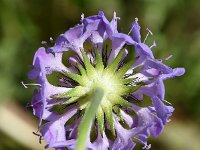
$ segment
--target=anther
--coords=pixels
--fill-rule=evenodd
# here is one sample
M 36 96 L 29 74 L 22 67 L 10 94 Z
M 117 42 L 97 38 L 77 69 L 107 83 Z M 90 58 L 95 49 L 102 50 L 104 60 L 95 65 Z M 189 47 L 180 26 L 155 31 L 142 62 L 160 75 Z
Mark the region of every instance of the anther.
M 84 18 L 84 14 L 82 12 L 81 16 L 81 20 L 82 22 Z
M 156 42 L 154 41 L 152 46 L 149 47 L 151 48 L 156 47 Z
M 27 103 L 25 107 L 26 109 L 27 111 L 29 107 L 30 108 L 33 106 L 29 103 Z
M 46 41 L 42 41 L 41 44 L 47 47 L 48 48 L 50 47 L 48 46 Z
M 114 11 L 113 19 L 114 18 L 116 20 L 121 20 L 119 19 L 121 18 L 116 16 L 116 12 Z
M 143 148 L 143 149 L 147 150 L 151 148 L 151 144 L 147 145 L 149 144 L 145 144 Z
M 144 44 L 147 39 L 150 33 L 150 35 L 153 35 L 153 33 L 147 28 L 146 31 L 147 29 L 147 34 L 143 42 Z
M 55 43 L 55 42 L 52 37 L 50 37 L 50 41 L 52 44 Z

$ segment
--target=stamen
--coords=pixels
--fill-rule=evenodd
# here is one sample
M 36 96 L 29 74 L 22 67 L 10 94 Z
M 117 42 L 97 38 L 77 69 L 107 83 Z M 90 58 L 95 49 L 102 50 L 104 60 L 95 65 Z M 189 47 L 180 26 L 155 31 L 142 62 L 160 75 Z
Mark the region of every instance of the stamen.
M 55 42 L 52 37 L 50 37 L 50 41 L 53 45 Z
M 24 88 L 28 88 L 28 86 L 40 86 L 41 88 L 41 84 L 37 84 L 33 83 L 29 84 L 25 84 L 22 80 L 21 83 L 24 87 Z
M 174 56 L 172 55 L 167 56 L 169 57 L 158 59 L 159 61 L 168 60 L 172 58 Z
M 161 100 L 163 101 L 170 105 L 173 105 L 171 103 L 166 100 Z
M 27 103 L 25 107 L 26 109 L 27 111 L 29 107 L 30 108 L 33 106 L 29 103 Z
M 143 146 L 145 147 L 141 148 L 147 150 L 151 148 L 151 144 L 144 143 L 143 141 L 136 137 L 133 137 L 133 139 L 135 142 L 139 142 L 145 145 Z
M 42 41 L 41 44 L 47 47 L 48 48 L 50 47 L 48 46 L 46 41 Z
M 166 58 L 164 59 L 167 60 L 168 60 L 172 58 L 174 56 L 172 55 L 171 55 Z
M 135 26 L 132 26 L 132 27 L 128 33 L 128 36 L 130 34 Z M 135 22 L 138 22 L 138 18 L 135 18 Z
M 113 19 L 114 18 L 116 20 L 121 20 L 119 19 L 121 18 L 116 16 L 116 12 L 114 11 Z
M 84 18 L 84 14 L 82 12 L 81 16 L 81 20 L 82 22 Z
M 147 28 L 146 30 L 148 31 L 146 36 L 143 42 L 144 44 L 147 39 L 150 33 L 150 35 L 153 35 L 153 33 Z
M 143 149 L 147 150 L 151 148 L 151 144 L 147 144 L 147 142 L 142 149 Z

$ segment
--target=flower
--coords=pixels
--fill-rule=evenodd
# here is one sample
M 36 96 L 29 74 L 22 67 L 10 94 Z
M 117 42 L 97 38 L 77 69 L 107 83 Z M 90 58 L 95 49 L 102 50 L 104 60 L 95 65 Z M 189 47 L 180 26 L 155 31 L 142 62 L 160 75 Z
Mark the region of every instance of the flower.
M 169 118 L 174 110 L 173 106 L 168 106 L 165 102 L 165 93 L 164 80 L 183 75 L 185 71 L 184 68 L 177 68 L 173 69 L 164 64 L 161 60 L 155 58 L 151 50 L 155 46 L 155 42 L 151 47 L 145 44 L 145 40 L 141 42 L 140 28 L 137 17 L 132 24 L 131 29 L 132 35 L 118 32 L 117 25 L 118 18 L 115 12 L 113 19 L 109 22 L 104 15 L 102 11 L 99 14 L 85 18 L 82 15 L 81 23 L 62 34 L 56 39 L 55 44 L 51 47 L 40 47 L 35 54 L 33 62 L 33 68 L 29 73 L 29 78 L 36 80 L 36 85 L 39 85 L 34 94 L 31 105 L 32 106 L 34 115 L 40 119 L 39 129 L 41 136 L 47 143 L 46 148 L 54 148 L 58 150 L 66 148 L 70 150 L 74 150 L 76 146 L 78 135 L 78 128 L 86 109 L 88 108 L 91 102 L 91 96 L 96 88 L 100 87 L 104 92 L 101 102 L 96 112 L 96 116 L 91 129 L 87 144 L 87 150 L 122 150 L 133 149 L 138 142 L 144 145 L 144 149 L 148 149 L 152 146 L 147 144 L 147 139 L 149 136 L 158 137 L 163 130 L 165 124 L 169 122 Z M 48 76 L 56 72 L 60 73 L 58 86 L 54 85 L 49 81 Z M 72 50 L 75 54 L 69 57 L 70 68 L 63 64 L 64 53 Z M 135 48 L 135 56 L 130 60 L 126 61 L 129 51 L 127 45 Z M 145 100 L 144 96 L 148 96 L 151 100 L 151 104 L 147 106 L 139 105 Z M 107 49 L 104 44 L 109 39 L 112 44 L 112 49 Z M 87 42 L 91 44 L 92 48 L 88 49 L 83 46 Z M 147 34 L 152 34 L 149 29 Z M 63 112 L 59 112 L 60 108 Z

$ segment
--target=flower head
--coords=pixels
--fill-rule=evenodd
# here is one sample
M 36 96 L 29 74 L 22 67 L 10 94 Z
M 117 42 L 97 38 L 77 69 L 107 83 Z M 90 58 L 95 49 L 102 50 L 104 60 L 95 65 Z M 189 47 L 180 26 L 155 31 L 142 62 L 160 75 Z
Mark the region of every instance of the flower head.
M 34 93 L 32 104 L 34 115 L 40 119 L 39 130 L 44 140 L 48 143 L 46 147 L 51 148 L 62 149 L 66 148 L 74 150 L 76 146 L 78 135 L 78 128 L 86 109 L 90 106 L 91 98 L 96 88 L 101 88 L 104 94 L 98 108 L 95 113 L 95 118 L 88 138 L 87 149 L 94 150 L 116 150 L 120 149 L 123 150 L 132 149 L 138 142 L 143 144 L 145 149 L 151 148 L 147 143 L 147 138 L 150 136 L 156 137 L 160 135 L 166 123 L 169 122 L 169 118 L 174 110 L 172 106 L 167 106 L 164 102 L 165 95 L 164 80 L 185 74 L 183 68 L 177 68 L 173 69 L 164 64 L 161 60 L 154 58 L 151 48 L 143 42 L 141 42 L 140 28 L 137 17 L 132 24 L 131 29 L 132 35 L 121 33 L 117 31 L 117 24 L 118 18 L 115 13 L 112 20 L 109 22 L 101 11 L 98 15 L 85 18 L 82 15 L 81 23 L 62 34 L 56 39 L 55 44 L 51 47 L 46 48 L 42 47 L 38 49 L 34 57 L 33 64 L 33 68 L 29 74 L 29 79 L 35 79 L 39 87 Z M 58 86 L 51 84 L 48 79 L 48 76 L 56 72 L 60 74 Z M 63 65 L 64 53 L 68 51 L 74 51 L 74 55 L 70 56 L 68 59 L 70 66 Z M 127 61 L 128 51 L 127 44 L 135 48 L 135 57 Z M 152 103 L 148 106 L 142 106 L 139 104 L 145 101 L 144 95 L 149 97 Z M 104 45 L 108 39 L 111 41 L 111 50 Z M 91 48 L 85 48 L 84 43 L 90 43 Z M 58 106 L 63 112 L 58 112 Z M 148 33 L 153 34 L 148 29 Z

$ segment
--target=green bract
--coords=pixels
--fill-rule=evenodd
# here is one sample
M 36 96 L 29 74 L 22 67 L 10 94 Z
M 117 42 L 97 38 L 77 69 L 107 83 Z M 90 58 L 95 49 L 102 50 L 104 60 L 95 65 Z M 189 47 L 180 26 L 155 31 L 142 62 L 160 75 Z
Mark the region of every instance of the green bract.
M 93 66 L 87 56 L 85 51 L 82 51 L 82 55 L 84 64 L 83 66 L 79 64 L 78 66 L 79 74 L 75 73 L 68 72 L 64 72 L 65 75 L 73 80 L 79 85 L 65 93 L 52 96 L 52 97 L 57 99 L 64 98 L 68 98 L 68 100 L 62 104 L 69 104 L 77 102 L 81 110 L 86 109 L 90 103 L 91 96 L 97 88 L 103 89 L 104 95 L 102 100 L 96 112 L 96 118 L 98 122 L 100 128 L 101 134 L 104 129 L 104 113 L 113 134 L 115 135 L 113 120 L 113 111 L 119 115 L 120 115 L 118 108 L 122 106 L 128 106 L 131 104 L 122 97 L 135 91 L 139 86 L 135 84 L 127 84 L 135 80 L 132 78 L 125 78 L 124 75 L 129 69 L 133 63 L 132 61 L 128 63 L 119 68 L 119 65 L 125 50 L 123 48 L 112 62 L 112 63 L 107 66 L 104 66 L 102 59 L 98 50 L 96 50 L 96 61 Z

